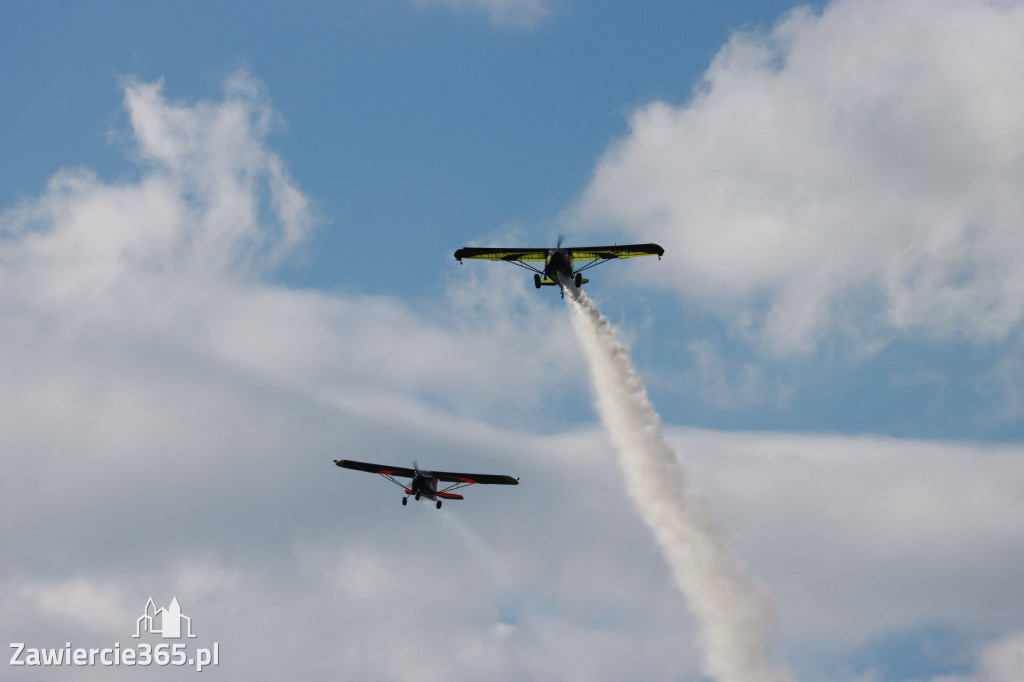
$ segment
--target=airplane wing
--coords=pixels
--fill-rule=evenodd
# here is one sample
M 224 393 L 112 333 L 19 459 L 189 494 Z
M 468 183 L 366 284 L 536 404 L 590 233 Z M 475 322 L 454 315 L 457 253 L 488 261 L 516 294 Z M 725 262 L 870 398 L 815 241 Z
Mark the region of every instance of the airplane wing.
M 551 250 L 542 248 L 534 249 L 496 248 L 464 247 L 459 249 L 454 253 L 454 257 L 461 262 L 464 258 L 500 261 L 546 261 Z
M 573 260 L 594 260 L 624 258 L 652 255 L 660 257 L 664 254 L 664 250 L 660 245 L 650 243 L 643 244 L 585 247 L 569 247 L 565 249 Z M 503 261 L 546 261 L 552 250 L 543 248 L 528 248 L 524 249 L 502 248 L 463 247 L 455 252 L 454 257 L 461 262 L 464 258 Z
M 433 475 L 440 481 L 447 482 L 471 484 L 487 484 L 510 485 L 519 485 L 519 480 L 510 476 L 503 475 L 459 473 L 432 471 Z
M 415 471 L 410 468 L 376 464 L 362 462 L 349 460 L 334 460 L 335 464 L 340 467 L 388 476 L 398 476 L 412 478 L 415 476 Z
M 656 255 L 660 258 L 664 253 L 664 249 L 656 243 L 642 244 L 589 247 L 573 247 L 565 249 L 574 261 L 579 260 L 593 260 L 625 258 L 652 255 Z
M 510 476 L 485 474 L 461 473 L 430 471 L 439 481 L 470 484 L 484 484 L 519 485 L 519 480 Z M 414 478 L 416 471 L 410 468 L 362 462 L 350 460 L 334 460 L 337 466 L 350 469 L 389 476 L 396 476 Z

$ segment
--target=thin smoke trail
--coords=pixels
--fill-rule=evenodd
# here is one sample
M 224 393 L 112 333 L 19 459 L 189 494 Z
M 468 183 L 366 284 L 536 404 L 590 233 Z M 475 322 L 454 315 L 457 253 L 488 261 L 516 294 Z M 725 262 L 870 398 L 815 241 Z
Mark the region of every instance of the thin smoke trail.
M 442 524 L 454 530 L 466 545 L 477 555 L 500 585 L 505 586 L 511 584 L 512 580 L 495 553 L 478 534 L 474 531 L 463 521 L 452 513 L 449 512 L 437 515 Z
M 582 291 L 570 289 L 570 300 L 575 306 L 574 327 L 590 364 L 597 410 L 617 451 L 629 495 L 643 520 L 649 526 L 669 566 L 676 586 L 683 594 L 698 623 L 704 673 L 722 682 L 792 682 L 793 676 L 773 656 L 768 645 L 768 606 L 740 567 L 724 535 L 712 518 L 705 504 L 686 488 L 674 453 L 663 433 L 660 421 L 629 358 L 628 350 L 618 339 L 616 330 Z

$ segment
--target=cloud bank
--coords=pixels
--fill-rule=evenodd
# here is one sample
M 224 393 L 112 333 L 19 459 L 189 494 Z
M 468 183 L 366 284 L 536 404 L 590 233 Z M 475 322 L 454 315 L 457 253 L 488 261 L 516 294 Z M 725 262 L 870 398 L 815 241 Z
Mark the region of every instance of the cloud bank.
M 176 595 L 204 645 L 221 642 L 221 674 L 232 679 L 353 677 L 368 679 L 685 679 L 699 676 L 700 660 L 679 642 L 693 641 L 695 628 L 671 593 L 670 576 L 628 500 L 605 437 L 591 428 L 537 434 L 536 419 L 581 394 L 583 368 L 573 349 L 569 321 L 527 297 L 515 272 L 499 288 L 468 273 L 443 303 L 288 288 L 273 281 L 273 271 L 318 223 L 309 202 L 269 143 L 279 118 L 256 80 L 239 73 L 218 101 L 171 102 L 158 84 L 125 80 L 125 104 L 139 166 L 137 177 L 108 182 L 86 169 L 61 170 L 39 196 L 0 213 L 0 409 L 4 415 L 0 432 L 0 640 L 44 647 L 125 645 L 148 597 L 163 605 Z M 667 435 L 745 559 L 779 603 L 779 640 L 797 669 L 827 669 L 826 680 L 857 680 L 856 650 L 890 634 L 939 623 L 994 637 L 990 649 L 978 647 L 978 677 L 1014 660 L 1002 640 L 1024 630 L 1018 568 L 1024 543 L 1024 451 L 1011 447 L 669 429 Z M 433 508 L 403 507 L 389 483 L 337 470 L 330 461 L 340 456 L 512 474 L 523 480 L 514 490 L 469 490 L 464 506 L 444 505 L 467 532 L 453 530 Z M 108 679 L 108 669 L 75 669 L 80 679 Z M 64 671 L 28 670 L 24 678 L 66 677 Z

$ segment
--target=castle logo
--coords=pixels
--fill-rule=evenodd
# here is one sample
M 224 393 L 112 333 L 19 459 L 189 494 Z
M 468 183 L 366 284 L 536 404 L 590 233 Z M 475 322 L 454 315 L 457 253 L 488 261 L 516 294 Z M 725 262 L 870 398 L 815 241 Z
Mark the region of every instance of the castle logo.
M 143 615 L 137 619 L 136 631 L 132 638 L 140 638 L 143 631 L 152 634 L 160 634 L 163 639 L 180 639 L 182 635 L 182 624 L 185 623 L 185 631 L 189 639 L 197 636 L 192 633 L 191 618 L 181 613 L 180 606 L 175 596 L 167 608 L 157 608 L 151 596 L 145 606 Z

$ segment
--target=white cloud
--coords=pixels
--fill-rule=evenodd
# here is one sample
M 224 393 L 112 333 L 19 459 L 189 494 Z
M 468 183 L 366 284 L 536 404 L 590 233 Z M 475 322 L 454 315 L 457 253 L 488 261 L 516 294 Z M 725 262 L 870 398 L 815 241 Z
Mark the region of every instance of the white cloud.
M 574 214 L 585 225 L 622 227 L 638 239 L 662 242 L 669 285 L 726 316 L 752 316 L 755 331 L 770 350 L 785 354 L 807 352 L 832 333 L 871 343 L 892 330 L 929 337 L 993 341 L 1019 332 L 1024 315 L 1024 278 L 1018 265 L 1022 257 L 1024 123 L 1014 113 L 1024 108 L 1024 92 L 1014 85 L 1024 64 L 1024 6 L 1016 2 L 953 2 L 837 0 L 817 14 L 805 8 L 791 11 L 768 33 L 736 33 L 718 54 L 690 102 L 680 106 L 655 100 L 632 114 L 629 134 L 607 151 Z

